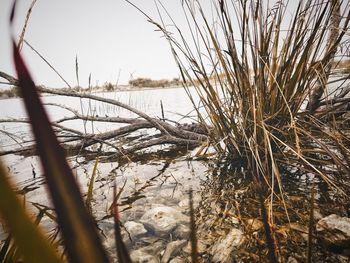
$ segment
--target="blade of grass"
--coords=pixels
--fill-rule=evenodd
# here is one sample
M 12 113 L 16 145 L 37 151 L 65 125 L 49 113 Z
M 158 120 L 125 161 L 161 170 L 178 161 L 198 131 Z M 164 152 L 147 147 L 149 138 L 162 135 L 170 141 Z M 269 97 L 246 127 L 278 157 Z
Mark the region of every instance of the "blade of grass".
M 114 204 L 112 210 L 112 212 L 114 220 L 114 225 L 115 241 L 118 259 L 120 263 L 130 263 L 132 262 L 130 258 L 129 254 L 123 241 L 122 238 L 120 227 L 120 223 L 118 210 L 118 206 L 117 202 L 113 202 Z M 117 194 L 116 191 L 116 184 L 114 181 L 113 190 L 113 194 L 114 198 Z
M 5 223 L 8 230 L 14 239 L 20 253 L 26 262 L 62 262 L 59 258 L 54 249 L 46 239 L 39 228 L 32 221 L 14 192 L 5 169 L 0 162 L 0 214 Z
M 312 185 L 311 194 L 310 207 L 309 224 L 308 229 L 308 233 L 307 252 L 307 263 L 311 263 L 312 261 L 312 245 L 313 235 L 314 217 L 314 198 L 315 192 L 314 185 Z
M 31 49 L 46 63 L 59 77 L 68 87 L 72 89 L 71 85 L 66 81 L 63 77 L 49 61 L 45 59 L 43 55 L 39 53 L 40 52 L 36 50 L 29 42 L 24 39 L 25 40 L 23 40 L 26 45 Z
M 9 253 L 10 243 L 12 239 L 11 235 L 10 233 L 4 242 L 2 248 L 1 246 L 0 255 L 0 262 L 5 262 L 5 258 L 8 253 Z
M 18 42 L 18 45 L 17 45 L 20 51 L 22 49 L 24 37 L 26 30 L 26 29 L 28 25 L 29 19 L 31 15 L 32 9 L 33 9 L 35 4 L 37 0 L 33 0 L 27 12 L 27 13 L 24 25 L 21 33 L 20 38 Z
M 88 186 L 88 190 L 86 200 L 86 205 L 89 211 L 91 212 L 91 202 L 93 198 L 93 193 L 94 185 L 97 169 L 98 164 L 99 160 L 97 156 L 95 163 L 94 168 L 93 166 L 93 170 Z
M 196 228 L 194 212 L 193 201 L 193 194 L 192 189 L 190 189 L 189 194 L 189 198 L 190 216 L 190 233 L 191 251 L 191 262 L 194 263 L 198 262 L 198 254 L 197 243 Z

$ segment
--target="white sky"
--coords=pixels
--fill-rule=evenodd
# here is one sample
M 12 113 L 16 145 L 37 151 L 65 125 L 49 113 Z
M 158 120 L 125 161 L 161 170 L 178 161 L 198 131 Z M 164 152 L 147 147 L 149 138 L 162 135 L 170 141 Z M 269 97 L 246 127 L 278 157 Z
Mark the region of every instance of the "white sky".
M 179 77 L 179 73 L 167 42 L 153 24 L 149 23 L 144 16 L 124 0 L 37 0 L 31 15 L 26 32 L 25 39 L 46 58 L 68 82 L 72 87 L 77 85 L 75 69 L 75 57 L 78 56 L 80 86 L 87 87 L 90 72 L 92 77 L 91 85 L 101 85 L 107 82 L 126 84 L 131 78 L 148 77 L 155 79 Z M 14 76 L 11 42 L 11 33 L 9 27 L 9 15 L 13 0 L 0 0 L 0 70 Z M 66 85 L 49 66 L 28 47 L 24 43 L 22 51 L 36 83 L 52 87 L 65 87 Z M 161 0 L 165 7 L 170 12 L 176 23 L 181 29 L 186 31 L 187 26 L 180 0 Z M 32 0 L 18 0 L 14 32 L 16 37 L 20 36 L 28 8 L 31 4 Z M 159 18 L 154 0 L 130 0 L 158 22 Z M 213 12 L 210 0 L 201 0 L 201 4 L 207 14 Z M 288 6 L 286 16 L 292 16 L 298 2 L 293 0 Z M 272 0 L 269 2 L 272 6 L 277 0 Z M 0 88 L 9 87 L 1 84 Z
M 120 72 L 119 84 L 126 84 L 131 77 L 148 77 L 156 79 L 178 77 L 179 74 L 168 45 L 160 32 L 155 32 L 155 26 L 151 24 L 134 8 L 122 0 L 106 0 L 102 1 L 84 0 L 51 0 L 47 1 L 37 0 L 31 15 L 25 37 L 28 42 L 43 55 L 72 86 L 77 85 L 75 73 L 75 57 L 78 56 L 80 85 L 87 87 L 89 74 L 92 73 L 92 85 L 103 84 L 107 81 L 116 83 Z M 0 0 L 0 70 L 10 74 L 14 75 L 8 18 L 12 4 L 12 0 Z M 62 87 L 66 86 L 62 80 L 30 49 L 24 43 L 22 52 L 37 84 L 41 84 L 51 87 Z M 15 35 L 19 36 L 22 29 L 27 11 L 32 1 L 28 0 L 18 0 L 17 7 L 15 29 Z M 156 8 L 153 0 L 134 0 L 132 1 L 153 17 L 158 18 Z M 168 0 L 164 2 L 175 18 L 182 15 L 181 0 Z

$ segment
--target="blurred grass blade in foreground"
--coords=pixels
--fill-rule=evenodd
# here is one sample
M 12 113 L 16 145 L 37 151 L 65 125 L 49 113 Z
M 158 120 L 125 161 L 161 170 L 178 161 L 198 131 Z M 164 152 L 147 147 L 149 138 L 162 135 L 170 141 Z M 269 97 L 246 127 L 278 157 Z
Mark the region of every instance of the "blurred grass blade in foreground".
M 193 263 L 197 263 L 198 261 L 198 251 L 197 242 L 196 229 L 195 218 L 193 200 L 193 193 L 192 189 L 190 189 L 189 194 L 189 199 L 190 217 L 190 233 L 191 251 L 191 262 Z
M 24 262 L 53 262 L 51 263 L 62 262 L 59 258 L 54 249 L 45 238 L 39 228 L 35 225 L 26 212 L 23 206 L 16 196 L 15 192 L 13 190 L 6 171 L 2 164 L 0 162 L 0 215 L 6 226 L 7 231 L 9 231 L 14 239 L 20 254 L 23 258 Z M 2 251 L 5 258 L 5 252 L 7 251 Z
M 92 204 L 93 196 L 94 184 L 97 171 L 98 161 L 99 163 L 99 159 L 97 156 L 91 177 L 88 184 L 88 190 L 85 202 L 86 204 L 86 206 L 90 214 L 91 213 L 92 215 Z
M 122 263 L 130 263 L 132 262 L 130 258 L 129 254 L 123 241 L 122 238 L 120 227 L 119 223 L 120 223 L 118 211 L 118 208 L 117 199 L 113 199 L 112 209 L 112 213 L 114 220 L 114 230 L 115 238 L 116 250 L 119 262 Z M 113 192 L 113 197 L 117 197 L 116 190 L 116 184 L 114 181 Z

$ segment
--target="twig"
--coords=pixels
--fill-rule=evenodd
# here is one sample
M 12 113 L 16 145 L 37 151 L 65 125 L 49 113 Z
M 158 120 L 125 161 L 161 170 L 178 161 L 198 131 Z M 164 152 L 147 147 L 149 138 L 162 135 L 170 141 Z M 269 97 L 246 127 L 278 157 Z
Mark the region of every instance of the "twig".
M 25 44 L 33 50 L 44 62 L 55 72 L 66 85 L 70 88 L 72 88 L 71 86 L 63 77 L 47 60 L 31 45 L 24 39 L 25 40 L 23 40 Z
M 19 50 L 21 51 L 23 44 L 24 37 L 29 20 L 32 10 L 37 0 L 33 0 L 27 12 L 27 13 L 24 25 L 21 33 L 20 38 L 17 45 Z

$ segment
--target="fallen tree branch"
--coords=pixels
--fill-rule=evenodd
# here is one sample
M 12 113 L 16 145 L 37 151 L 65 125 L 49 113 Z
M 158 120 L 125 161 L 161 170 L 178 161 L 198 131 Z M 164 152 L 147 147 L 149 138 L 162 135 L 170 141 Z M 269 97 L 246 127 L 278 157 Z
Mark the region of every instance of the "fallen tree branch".
M 73 91 L 48 89 L 48 88 L 38 86 L 38 90 L 42 93 L 56 95 L 89 99 L 123 108 L 139 116 L 138 118 L 125 118 L 117 116 L 111 116 L 83 115 L 77 110 L 67 106 L 55 103 L 46 103 L 45 106 L 52 106 L 67 110 L 73 116 L 66 116 L 52 122 L 52 126 L 56 128 L 57 137 L 65 137 L 65 141 L 61 141 L 62 145 L 69 155 L 85 150 L 92 151 L 86 148 L 97 143 L 107 146 L 117 151 L 114 153 L 108 152 L 108 154 L 117 155 L 123 155 L 128 154 L 157 145 L 166 144 L 191 147 L 197 146 L 209 140 L 207 130 L 199 125 L 194 123 L 181 125 L 175 122 L 171 123 L 154 118 L 130 106 L 118 101 L 97 96 L 90 93 L 80 93 Z M 86 134 L 80 131 L 66 127 L 63 123 L 72 120 L 81 120 L 95 122 L 117 123 L 124 124 L 124 126 L 105 132 L 97 134 Z M 126 136 L 141 129 L 151 129 L 156 128 L 161 134 L 155 136 L 145 136 L 137 142 L 121 146 L 120 140 Z M 18 153 L 35 154 L 35 147 L 32 145 L 17 149 L 0 152 L 0 155 Z M 0 77 L 4 78 L 16 87 L 18 83 L 16 79 L 6 73 L 0 72 Z M 1 119 L 0 123 L 9 122 L 28 123 L 27 119 Z M 147 134 L 155 134 L 154 131 Z M 67 135 L 62 133 L 68 132 Z

